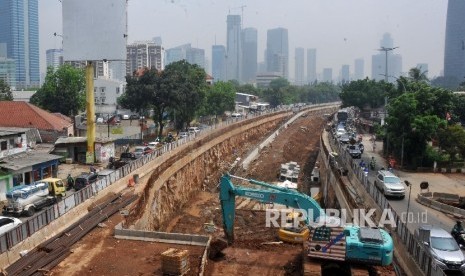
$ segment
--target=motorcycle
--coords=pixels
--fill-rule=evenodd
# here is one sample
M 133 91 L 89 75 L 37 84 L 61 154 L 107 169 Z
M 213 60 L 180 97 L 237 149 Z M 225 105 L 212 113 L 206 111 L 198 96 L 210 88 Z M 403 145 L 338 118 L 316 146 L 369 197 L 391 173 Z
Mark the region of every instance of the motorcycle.
M 451 233 L 454 238 L 461 249 L 465 249 L 465 231 L 461 231 L 458 233 L 453 234 Z
M 371 159 L 369 166 L 370 164 L 370 169 L 373 170 L 375 170 L 376 165 L 376 161 L 372 160 Z

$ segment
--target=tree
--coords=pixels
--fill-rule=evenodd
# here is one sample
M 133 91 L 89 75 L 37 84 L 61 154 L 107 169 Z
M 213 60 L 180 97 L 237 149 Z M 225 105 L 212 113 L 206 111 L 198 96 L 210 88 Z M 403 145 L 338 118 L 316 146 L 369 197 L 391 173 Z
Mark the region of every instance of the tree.
M 0 101 L 13 101 L 13 95 L 10 86 L 2 79 L 0 79 Z
M 225 111 L 229 111 L 234 110 L 235 104 L 235 100 L 236 92 L 234 87 L 232 83 L 228 82 L 220 82 L 215 83 L 208 91 L 206 95 L 206 102 L 205 109 L 207 114 L 216 116 L 224 114 Z
M 411 80 L 417 82 L 428 82 L 429 80 L 427 76 L 427 69 L 426 71 L 422 71 L 421 68 L 415 67 L 413 68 L 411 68 L 408 73 L 410 81 Z
M 183 128 L 187 123 L 187 127 L 194 118 L 196 113 L 201 107 L 204 102 L 207 88 L 205 71 L 196 64 L 191 64 L 184 60 L 168 64 L 163 72 L 162 82 L 160 88 L 163 90 L 168 91 L 172 96 L 173 102 L 172 111 L 176 116 L 176 123 L 179 128 Z
M 84 110 L 85 106 L 85 77 L 84 70 L 75 68 L 66 64 L 59 67 L 56 71 L 51 67 L 48 68 L 44 84 L 42 86 L 30 99 L 31 103 L 51 112 L 57 112 L 69 116 L 77 115 L 79 111 Z
M 340 95 L 340 99 L 342 100 L 342 106 L 345 107 L 349 106 L 353 106 L 357 107 L 361 109 L 370 108 L 378 108 L 384 105 L 385 99 L 394 89 L 393 85 L 391 83 L 387 83 L 383 81 L 378 82 L 374 80 L 365 79 L 363 80 L 351 81 L 351 82 L 342 86 L 342 91 Z
M 439 145 L 442 150 L 449 155 L 451 164 L 455 160 L 458 154 L 460 154 L 462 158 L 465 158 L 465 131 L 462 126 L 456 125 L 451 125 L 446 128 L 441 128 L 438 133 L 438 139 Z

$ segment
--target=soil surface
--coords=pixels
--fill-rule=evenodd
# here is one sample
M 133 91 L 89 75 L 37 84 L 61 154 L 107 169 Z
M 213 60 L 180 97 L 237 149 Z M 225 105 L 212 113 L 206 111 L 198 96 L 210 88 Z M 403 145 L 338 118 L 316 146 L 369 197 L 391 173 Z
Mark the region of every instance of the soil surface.
M 214 260 L 208 260 L 205 275 L 301 275 L 302 263 L 302 245 L 280 243 L 277 237 L 277 228 L 266 227 L 264 211 L 258 210 L 261 206 L 255 202 L 237 198 L 236 202 L 235 237 L 234 243 L 223 251 L 224 255 Z M 118 240 L 112 236 L 114 226 L 123 219 L 118 213 L 105 222 L 107 227 L 95 229 L 73 247 L 73 253 L 50 272 L 57 275 L 161 275 L 161 265 L 160 254 L 169 248 L 189 249 L 191 270 L 188 275 L 197 275 L 201 257 L 203 253 L 203 247 L 187 246 L 149 242 Z M 260 157 L 252 163 L 248 171 L 235 171 L 236 175 L 272 183 L 277 181 L 277 175 L 281 163 L 296 161 L 301 167 L 301 174 L 299 178 L 299 188 L 308 186 L 307 180 L 311 173 L 318 155 L 320 135 L 326 122 L 323 118 L 307 116 L 299 118 L 278 135 L 271 145 L 261 150 Z M 160 231 L 209 235 L 223 237 L 222 221 L 218 191 L 198 191 L 185 206 L 190 206 L 174 215 L 172 220 L 165 224 Z M 236 154 L 241 155 L 253 149 L 260 141 L 241 146 Z

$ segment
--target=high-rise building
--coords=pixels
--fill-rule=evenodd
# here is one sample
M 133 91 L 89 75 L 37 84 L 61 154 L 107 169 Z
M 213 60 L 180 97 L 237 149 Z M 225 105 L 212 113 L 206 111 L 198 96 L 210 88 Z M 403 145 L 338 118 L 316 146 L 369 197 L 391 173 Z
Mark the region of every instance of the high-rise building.
M 163 70 L 164 68 L 164 54 L 162 46 L 154 43 L 146 41 L 147 42 L 136 42 L 127 46 L 126 71 L 126 75 L 131 75 L 139 69 L 144 68 Z
M 354 80 L 360 80 L 365 78 L 364 67 L 364 59 L 360 58 L 356 59 L 355 58 L 354 67 Z
M 381 51 L 380 49 L 380 53 L 372 56 L 372 79 L 377 80 L 377 81 L 386 79 L 386 64 L 387 66 L 387 78 L 389 82 L 393 82 L 402 75 L 402 56 L 398 54 L 392 54 L 396 50 L 386 51 Z M 394 43 L 389 33 L 385 33 L 380 43 L 380 48 L 393 48 Z M 387 56 L 387 65 L 386 62 L 386 54 Z
M 226 72 L 228 80 L 236 80 L 240 81 L 242 75 L 241 70 L 242 53 L 241 46 L 241 15 L 228 15 L 227 18 L 227 67 Z
M 278 73 L 281 77 L 288 78 L 289 55 L 288 46 L 288 30 L 284 28 L 278 28 L 274 29 L 267 30 L 267 41 L 266 56 L 267 72 L 274 72 Z
M 449 0 L 448 4 L 446 26 L 445 46 L 444 63 L 444 77 L 448 79 L 454 87 L 464 81 L 465 73 L 465 0 Z
M 18 0 L 14 1 L 2 0 L 0 3 L 0 43 L 6 43 L 7 49 L 7 58 L 15 60 L 16 80 L 16 88 L 36 87 L 40 85 L 39 50 L 39 33 L 38 10 L 38 0 Z
M 316 80 L 317 82 L 316 63 L 316 49 L 307 49 L 307 79 L 308 83 L 314 83 Z
M 332 76 L 332 69 L 330 68 L 324 68 L 323 71 L 323 82 L 327 82 L 331 83 L 333 81 Z
M 182 60 L 186 60 L 187 62 L 192 64 L 196 64 L 205 69 L 205 49 L 193 48 L 190 43 L 171 48 L 166 50 L 165 54 L 166 65 Z
M 188 48 L 186 51 L 186 61 L 191 64 L 196 64 L 202 68 L 205 69 L 205 51 L 204 49 L 194 48 Z
M 50 49 L 46 50 L 46 64 L 47 68 L 50 67 L 54 68 L 55 70 L 60 66 L 63 64 L 63 49 Z
M 348 65 L 342 65 L 341 70 L 341 76 L 340 74 L 341 83 L 344 84 L 350 82 L 350 66 Z
M 213 45 L 212 48 L 212 75 L 214 79 L 214 81 L 225 81 L 226 79 L 226 49 L 224 45 Z
M 299 47 L 295 49 L 295 84 L 300 86 L 305 84 L 305 74 L 304 70 L 305 66 L 305 52 L 304 48 Z
M 257 60 L 258 56 L 257 51 L 258 51 L 257 46 L 257 30 L 254 28 L 245 28 L 242 32 L 242 78 L 242 82 L 249 83 L 255 82 L 256 77 L 257 73 Z

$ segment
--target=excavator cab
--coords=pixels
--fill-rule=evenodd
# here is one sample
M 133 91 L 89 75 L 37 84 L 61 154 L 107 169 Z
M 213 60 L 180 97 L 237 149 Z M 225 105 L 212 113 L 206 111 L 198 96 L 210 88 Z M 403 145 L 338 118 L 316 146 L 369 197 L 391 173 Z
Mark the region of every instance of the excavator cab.
M 278 236 L 281 241 L 292 243 L 302 243 L 309 239 L 310 231 L 304 220 L 299 220 L 298 225 L 295 225 L 295 220 L 296 222 L 297 216 L 302 218 L 303 214 L 300 212 L 293 212 L 288 213 L 286 217 L 286 224 L 284 227 L 280 228 L 278 232 Z

